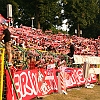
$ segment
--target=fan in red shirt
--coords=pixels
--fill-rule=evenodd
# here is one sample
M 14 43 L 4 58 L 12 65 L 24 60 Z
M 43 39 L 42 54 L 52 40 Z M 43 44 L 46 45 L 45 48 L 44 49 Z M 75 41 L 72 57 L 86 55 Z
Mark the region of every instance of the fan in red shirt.
M 35 69 L 36 66 L 35 65 L 36 62 L 35 57 L 31 57 L 30 55 L 28 67 L 31 71 L 31 69 Z
M 36 68 L 38 63 L 41 61 L 36 61 L 36 58 L 34 56 L 30 56 L 29 61 L 28 68 L 31 70 Z

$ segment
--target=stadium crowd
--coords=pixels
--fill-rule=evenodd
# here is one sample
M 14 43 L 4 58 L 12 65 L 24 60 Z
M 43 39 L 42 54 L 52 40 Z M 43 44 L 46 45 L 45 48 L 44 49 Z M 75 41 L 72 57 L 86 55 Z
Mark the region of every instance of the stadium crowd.
M 32 69 L 36 67 L 41 67 L 45 68 L 49 67 L 49 66 L 51 63 L 53 68 L 54 66 L 53 64 L 55 63 L 55 66 L 60 66 L 62 63 L 64 67 L 65 66 L 69 66 L 68 65 L 67 59 L 68 60 L 66 56 L 69 53 L 70 49 L 70 43 L 73 43 L 75 47 L 74 55 L 83 55 L 96 56 L 100 56 L 100 38 L 98 35 L 98 39 L 92 39 L 94 38 L 87 39 L 89 38 L 78 37 L 75 35 L 71 36 L 67 34 L 60 33 L 60 32 L 57 34 L 52 34 L 51 30 L 49 33 L 49 31 L 44 32 L 40 29 L 32 29 L 31 27 L 23 26 L 19 27 L 21 28 L 9 27 L 9 29 L 11 33 L 12 40 L 13 54 L 13 64 L 16 66 L 20 64 L 19 68 L 22 69 L 23 69 L 23 65 L 22 62 L 27 63 L 28 65 L 28 69 Z M 0 28 L 0 31 L 2 31 L 2 28 Z M 1 35 L 3 33 L 1 32 L 0 32 Z M 2 40 L 2 42 L 1 45 L 3 42 Z

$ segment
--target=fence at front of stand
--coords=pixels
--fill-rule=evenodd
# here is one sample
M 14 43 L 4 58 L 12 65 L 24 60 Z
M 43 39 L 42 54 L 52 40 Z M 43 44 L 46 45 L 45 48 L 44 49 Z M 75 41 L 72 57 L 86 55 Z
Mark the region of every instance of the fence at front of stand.
M 54 59 L 59 58 L 59 60 L 62 56 L 63 58 L 66 62 L 66 67 L 76 67 L 80 65 L 74 65 L 71 60 L 70 61 L 68 56 L 63 54 L 57 53 L 51 51 L 39 50 L 31 48 L 25 48 L 25 49 L 21 47 L 17 46 L 13 46 L 14 50 L 13 48 L 13 65 L 17 68 L 19 68 L 23 70 L 26 69 L 28 69 L 28 61 L 30 56 L 33 57 L 35 57 L 36 60 L 44 59 L 44 57 L 46 61 L 48 57 L 49 60 L 50 58 L 50 57 L 55 60 L 55 62 L 54 62 L 57 67 L 57 63 L 56 60 Z

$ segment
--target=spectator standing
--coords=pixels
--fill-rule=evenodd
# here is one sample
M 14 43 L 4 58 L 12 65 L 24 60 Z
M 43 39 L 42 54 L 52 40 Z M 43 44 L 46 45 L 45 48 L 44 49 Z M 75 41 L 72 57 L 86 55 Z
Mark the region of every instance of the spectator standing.
M 8 23 L 2 23 L 3 30 L 3 34 L 1 35 L 0 40 L 4 40 L 5 48 L 8 58 L 8 65 L 11 66 L 12 66 L 12 54 L 11 50 L 12 52 L 11 45 L 11 35 L 10 37 L 11 34 L 8 28 Z
M 72 44 L 72 40 L 70 40 L 70 44 L 68 45 L 70 45 L 69 50 L 70 48 L 70 52 L 67 54 L 70 58 L 70 61 L 71 59 L 73 64 L 74 62 L 73 54 L 74 56 L 75 47 L 73 43 Z
M 72 40 L 70 40 L 70 45 L 69 43 L 70 47 L 69 50 L 70 48 L 70 52 L 68 54 L 69 57 L 73 57 L 75 49 L 75 47 L 73 43 L 72 44 Z

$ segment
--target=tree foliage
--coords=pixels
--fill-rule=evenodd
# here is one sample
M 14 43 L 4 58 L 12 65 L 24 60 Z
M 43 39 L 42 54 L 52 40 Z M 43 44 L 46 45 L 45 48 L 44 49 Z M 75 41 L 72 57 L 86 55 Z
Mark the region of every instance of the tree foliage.
M 61 25 L 61 8 L 62 10 L 61 6 L 58 1 L 60 0 L 1 0 L 1 11 L 0 11 L 3 16 L 6 16 L 7 10 L 6 12 L 7 7 L 6 7 L 8 3 L 11 4 L 12 4 L 13 8 L 13 14 L 14 22 L 18 22 L 20 24 L 22 23 L 24 25 L 31 26 L 31 19 L 34 15 L 35 20 L 34 18 L 34 24 L 36 28 L 40 28 L 47 29 L 51 27 L 53 25 L 57 24 Z M 58 16 L 58 19 L 55 17 Z
M 67 2 L 68 3 L 64 5 L 64 8 L 66 19 L 70 19 L 68 20 L 70 24 L 71 24 L 73 28 L 77 28 L 78 30 L 78 35 L 81 35 L 79 34 L 80 28 L 82 29 L 92 24 L 92 22 L 93 24 L 96 17 L 99 12 L 98 0 L 66 0 Z
M 35 17 L 34 21 L 35 23 L 35 27 L 38 28 L 42 28 L 44 29 L 49 28 L 54 24 L 55 24 L 55 18 L 57 15 L 60 21 L 58 22 L 60 23 L 56 23 L 57 24 L 61 24 L 61 17 L 60 19 L 61 13 L 61 5 L 58 4 L 60 3 L 56 2 L 60 0 L 14 0 L 18 3 L 19 7 L 19 15 L 20 19 L 24 22 L 24 24 L 30 25 L 31 21 L 31 17 L 35 16 L 33 17 Z

